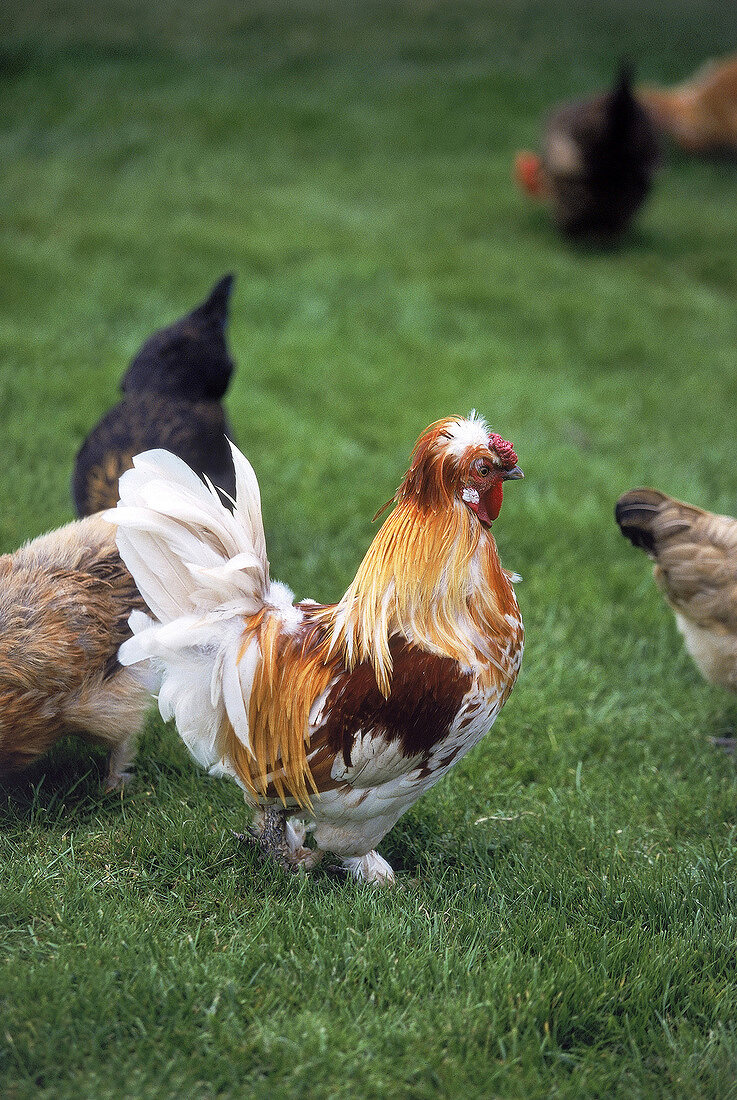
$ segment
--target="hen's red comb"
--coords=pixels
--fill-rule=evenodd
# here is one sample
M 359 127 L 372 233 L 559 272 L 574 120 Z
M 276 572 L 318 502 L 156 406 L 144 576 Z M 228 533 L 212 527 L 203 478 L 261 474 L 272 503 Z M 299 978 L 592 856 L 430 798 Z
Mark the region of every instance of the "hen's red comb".
M 514 450 L 512 443 L 503 439 L 498 433 L 491 433 L 489 440 L 489 446 L 493 448 L 502 460 L 502 464 L 506 469 L 510 469 L 516 465 L 518 461 L 518 457 Z

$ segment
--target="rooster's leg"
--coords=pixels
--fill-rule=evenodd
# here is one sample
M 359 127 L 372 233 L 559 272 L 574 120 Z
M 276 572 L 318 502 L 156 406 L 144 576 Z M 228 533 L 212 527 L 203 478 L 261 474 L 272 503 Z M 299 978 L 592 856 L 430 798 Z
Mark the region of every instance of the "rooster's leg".
M 359 881 L 381 885 L 393 885 L 395 880 L 394 873 L 389 864 L 375 849 L 360 857 L 341 857 L 341 863 L 348 873 Z
M 302 867 L 306 870 L 312 869 L 319 861 L 322 854 L 304 846 L 305 827 L 302 822 L 290 820 L 284 810 L 274 807 L 267 807 L 255 814 L 251 827 L 251 835 L 263 852 L 278 862 L 283 868 L 294 871 Z

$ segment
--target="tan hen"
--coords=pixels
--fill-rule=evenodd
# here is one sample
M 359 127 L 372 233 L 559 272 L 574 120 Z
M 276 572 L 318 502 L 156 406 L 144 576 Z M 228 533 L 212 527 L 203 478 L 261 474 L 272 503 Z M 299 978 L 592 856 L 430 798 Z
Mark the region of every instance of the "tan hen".
M 145 606 L 132 579 L 117 553 L 112 529 L 101 517 L 89 517 L 33 540 L 11 554 L 0 557 L 0 775 L 22 768 L 40 757 L 61 737 L 72 732 L 110 748 L 107 785 L 110 789 L 125 781 L 135 753 L 135 741 L 151 699 L 151 673 L 123 668 L 116 657 L 119 646 L 130 634 L 127 621 L 131 611 Z
M 628 491 L 617 502 L 615 516 L 623 534 L 636 546 L 644 550 L 655 563 L 654 578 L 673 611 L 688 652 L 707 681 L 737 693 L 737 519 L 711 513 L 675 499 L 655 489 L 643 488 Z

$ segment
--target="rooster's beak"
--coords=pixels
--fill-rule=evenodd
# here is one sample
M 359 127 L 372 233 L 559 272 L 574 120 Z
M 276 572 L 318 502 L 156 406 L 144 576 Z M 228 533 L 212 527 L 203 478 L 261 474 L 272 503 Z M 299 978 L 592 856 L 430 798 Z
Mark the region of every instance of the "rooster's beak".
M 502 480 L 515 480 L 524 478 L 523 470 L 516 464 L 512 469 L 505 471 L 502 476 Z

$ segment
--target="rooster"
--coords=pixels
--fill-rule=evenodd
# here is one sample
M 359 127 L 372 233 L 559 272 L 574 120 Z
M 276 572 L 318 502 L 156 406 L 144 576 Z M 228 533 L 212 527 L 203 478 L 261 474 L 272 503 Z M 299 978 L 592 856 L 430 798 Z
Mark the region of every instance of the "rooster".
M 164 447 L 177 454 L 226 493 L 225 500 L 235 491 L 234 473 L 227 440 L 232 434 L 221 403 L 234 369 L 225 338 L 228 305 L 234 278 L 228 274 L 215 285 L 207 299 L 183 318 L 153 334 L 141 347 L 120 383 L 125 399 L 107 412 L 87 436 L 77 455 L 71 488 L 77 514 L 82 517 L 114 506 L 118 498 L 118 481 L 121 473 L 131 465 L 133 455 L 150 447 Z
M 708 63 L 688 82 L 675 88 L 640 87 L 636 96 L 649 112 L 657 128 L 666 133 L 686 152 L 703 155 L 726 153 L 737 154 L 737 54 L 721 60 Z
M 544 127 L 541 155 L 521 151 L 515 158 L 515 177 L 521 189 L 546 205 L 560 230 L 568 237 L 605 244 L 613 242 L 626 230 L 649 193 L 659 160 L 659 147 L 655 129 L 647 113 L 634 97 L 628 72 L 623 70 L 613 91 L 561 105 L 553 110 Z
M 674 612 L 678 628 L 684 639 L 687 650 L 705 679 L 737 694 L 737 519 L 711 513 L 675 499 L 655 489 L 642 488 L 628 491 L 617 501 L 615 515 L 622 532 L 635 546 L 643 549 L 654 562 L 654 579 Z M 725 748 L 733 743 L 725 738 Z
M 153 616 L 132 615 L 133 637 L 121 647 L 120 660 L 128 666 L 151 660 L 163 676 L 158 705 L 164 718 L 175 717 L 180 735 L 199 764 L 234 778 L 256 814 L 253 827 L 265 848 L 291 867 L 311 867 L 329 850 L 356 879 L 376 883 L 393 882 L 393 870 L 375 849 L 400 816 L 489 730 L 515 683 L 522 656 L 524 630 L 509 574 L 501 566 L 490 528 L 501 510 L 504 481 L 523 477 L 513 447 L 473 414 L 470 419 L 451 417 L 433 424 L 417 439 L 408 472 L 388 506 L 396 505 L 374 539 L 350 587 L 338 604 L 296 603 L 285 585 L 270 581 L 257 479 L 245 457 L 232 447 L 237 483 L 232 516 L 182 461 L 161 450 L 140 455 L 122 479 L 119 507 L 105 515 L 118 526 L 118 547 Z M 306 830 L 312 833 L 315 848 L 306 847 Z
M 116 658 L 119 645 L 129 636 L 128 619 L 132 610 L 142 610 L 144 605 L 132 579 L 119 557 L 112 528 L 99 516 L 78 521 L 33 540 L 11 554 L 0 556 L 0 776 L 32 763 L 65 734 L 74 733 L 110 748 L 107 789 L 118 787 L 130 777 L 128 769 L 135 754 L 135 742 L 155 685 L 147 672 L 123 668 Z

